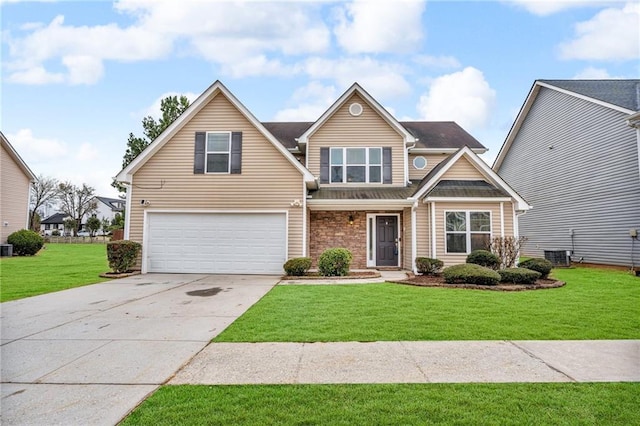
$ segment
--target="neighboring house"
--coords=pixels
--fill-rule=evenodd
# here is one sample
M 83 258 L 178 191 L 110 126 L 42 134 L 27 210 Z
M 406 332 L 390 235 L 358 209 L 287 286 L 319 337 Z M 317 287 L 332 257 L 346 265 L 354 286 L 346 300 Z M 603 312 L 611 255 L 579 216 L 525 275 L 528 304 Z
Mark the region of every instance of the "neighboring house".
M 90 216 L 94 216 L 101 220 L 105 218 L 110 222 L 114 219 L 116 214 L 123 213 L 125 200 L 121 199 L 97 196 L 95 196 L 92 201 L 96 201 L 97 209 Z M 56 213 L 41 221 L 41 231 L 46 235 L 51 235 L 53 230 L 59 230 L 61 234 L 64 233 L 64 220 L 71 217 L 64 213 Z M 89 216 L 86 215 L 83 218 L 80 230 L 81 232 L 86 231 L 86 222 Z M 103 234 L 101 229 L 95 234 L 99 235 Z
M 56 213 L 41 221 L 40 225 L 41 233 L 45 235 L 51 235 L 56 230 L 60 232 L 60 235 L 64 234 L 64 221 L 71 217 L 64 213 Z
M 140 155 L 116 176 L 118 181 L 128 184 L 125 237 L 142 243 L 141 267 L 143 272 L 230 273 L 282 273 L 282 264 L 289 258 L 309 256 L 315 263 L 324 249 L 344 246 L 353 253 L 352 269 L 383 267 L 413 269 L 416 256 L 441 258 L 446 264 L 461 263 L 473 248 L 483 247 L 492 236 L 517 236 L 517 216 L 531 207 L 477 156 L 487 149 L 453 122 L 399 122 L 357 84 L 352 85 L 315 123 L 261 123 L 218 81 L 209 88 Z
M 4 134 L 0 131 L 0 243 L 4 244 L 7 243 L 7 237 L 14 232 L 23 229 L 28 229 L 30 191 L 31 183 L 36 181 L 36 177 L 12 146 L 6 138 Z
M 591 263 L 634 266 L 640 265 L 640 241 L 633 235 L 640 231 L 640 167 L 639 163 L 640 143 L 640 80 L 538 80 L 534 84 L 492 168 L 508 181 L 516 191 L 536 207 L 520 220 L 520 233 L 529 239 L 522 253 L 541 257 L 545 250 L 569 251 L 572 260 Z

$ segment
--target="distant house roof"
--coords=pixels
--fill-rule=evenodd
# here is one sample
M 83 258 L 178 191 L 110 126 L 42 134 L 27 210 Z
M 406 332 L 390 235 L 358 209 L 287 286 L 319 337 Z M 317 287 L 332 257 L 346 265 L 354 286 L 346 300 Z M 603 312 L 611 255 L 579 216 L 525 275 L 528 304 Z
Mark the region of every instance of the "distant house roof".
M 579 94 L 630 110 L 635 111 L 640 111 L 640 80 L 635 79 L 623 80 L 609 79 L 611 80 L 539 80 L 537 81 Z
M 487 150 L 484 146 L 455 122 L 408 121 L 399 123 L 417 139 L 415 148 L 434 149 L 459 149 L 466 146 L 474 150 Z M 314 123 L 312 122 L 262 122 L 263 126 L 284 146 L 288 149 L 294 149 L 298 148 L 297 138 L 307 131 Z
M 95 198 L 111 208 L 114 211 L 120 212 L 124 210 L 124 206 L 125 200 L 117 198 L 110 198 L 106 197 L 96 196 Z
M 436 184 L 434 188 L 427 193 L 427 197 L 474 197 L 510 197 L 508 193 L 485 181 L 479 180 L 442 180 Z
M 56 213 L 52 215 L 41 221 L 41 224 L 63 224 L 65 219 L 70 216 L 64 213 Z

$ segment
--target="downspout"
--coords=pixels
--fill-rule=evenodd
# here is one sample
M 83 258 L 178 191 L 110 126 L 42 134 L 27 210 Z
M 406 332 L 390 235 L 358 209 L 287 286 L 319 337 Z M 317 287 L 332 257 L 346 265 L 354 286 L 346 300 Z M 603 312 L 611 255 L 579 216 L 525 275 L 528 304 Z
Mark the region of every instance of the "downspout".
M 412 253 L 412 257 L 411 261 L 412 267 L 413 274 L 417 274 L 417 268 L 415 262 L 417 255 L 417 222 L 416 224 L 417 216 L 417 212 L 416 212 L 418 205 L 417 199 L 413 204 L 411 208 L 411 221 L 412 225 L 411 229 L 412 237 L 412 248 L 411 246 Z
M 431 202 L 431 242 L 432 248 L 431 257 L 433 258 L 437 258 L 436 247 L 436 222 L 435 224 L 436 216 L 435 207 L 435 202 Z
M 302 193 L 302 217 L 303 221 L 302 226 L 303 226 L 302 233 L 303 242 L 302 247 L 302 257 L 307 257 L 307 195 L 306 182 L 302 179 L 303 192 Z

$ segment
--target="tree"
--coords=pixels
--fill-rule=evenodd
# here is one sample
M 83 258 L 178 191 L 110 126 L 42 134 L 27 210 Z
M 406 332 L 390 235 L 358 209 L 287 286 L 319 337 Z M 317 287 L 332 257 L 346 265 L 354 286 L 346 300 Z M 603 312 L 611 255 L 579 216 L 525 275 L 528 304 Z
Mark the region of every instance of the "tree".
M 70 234 L 76 229 L 76 227 L 77 221 L 69 217 L 70 218 L 66 218 L 63 222 L 63 224 L 65 231 L 65 235 Z
M 109 233 L 111 224 L 108 218 L 107 217 L 103 217 L 101 221 L 101 227 L 103 238 L 104 239 L 108 233 Z
M 95 189 L 83 183 L 80 188 L 68 182 L 59 183 L 57 192 L 60 203 L 60 210 L 67 215 L 76 221 L 73 234 L 75 237 L 82 223 L 82 218 L 89 215 L 97 210 L 97 202 L 94 197 L 95 195 Z
M 30 211 L 30 216 L 31 214 L 32 219 L 30 223 L 30 229 L 35 232 L 40 232 L 41 218 L 40 214 L 37 212 Z
M 186 96 L 182 95 L 180 97 L 174 96 L 169 96 L 161 100 L 160 110 L 163 116 L 157 121 L 151 116 L 147 116 L 142 119 L 143 137 L 138 137 L 130 132 L 127 143 L 127 148 L 123 157 L 122 167 L 123 169 L 127 166 L 154 140 L 189 107 L 190 103 Z M 122 192 L 126 192 L 126 188 L 114 180 L 112 186 Z
M 116 213 L 114 217 L 111 222 L 111 229 L 124 229 L 124 215 L 120 213 Z
M 30 192 L 31 190 L 30 203 L 30 208 L 29 225 L 31 230 L 38 231 L 40 230 L 35 228 L 35 215 L 41 207 L 52 203 L 57 198 L 57 192 L 58 182 L 55 178 L 47 177 L 40 175 L 35 182 L 31 183 Z
M 96 233 L 100 228 L 102 223 L 101 222 L 95 215 L 93 215 L 87 219 L 86 225 L 89 230 L 90 234 L 91 237 L 95 237 Z

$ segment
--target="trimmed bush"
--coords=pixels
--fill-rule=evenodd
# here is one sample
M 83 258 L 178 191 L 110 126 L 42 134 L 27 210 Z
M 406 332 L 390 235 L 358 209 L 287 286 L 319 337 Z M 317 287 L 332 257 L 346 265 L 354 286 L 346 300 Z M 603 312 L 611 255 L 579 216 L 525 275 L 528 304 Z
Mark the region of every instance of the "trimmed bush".
M 485 267 L 490 268 L 495 270 L 499 268 L 501 261 L 499 257 L 489 251 L 485 250 L 474 250 L 468 255 L 466 259 L 466 263 L 471 264 L 476 264 Z
M 13 244 L 13 253 L 19 256 L 29 256 L 34 255 L 44 246 L 44 238 L 34 231 L 23 229 L 10 234 L 7 239 L 8 244 Z
M 307 257 L 302 257 L 298 258 L 293 258 L 286 261 L 283 267 L 285 271 L 287 276 L 301 276 L 305 275 L 310 268 L 312 264 L 311 258 Z
M 464 283 L 482 285 L 496 285 L 500 280 L 500 276 L 496 271 L 476 264 L 460 264 L 445 268 L 443 271 L 443 276 L 446 283 Z
M 537 279 L 541 277 L 541 273 L 536 271 L 524 268 L 505 268 L 507 269 L 499 270 L 498 272 L 501 278 L 501 282 L 507 283 L 520 284 L 533 284 Z
M 417 257 L 415 260 L 417 270 L 420 274 L 429 275 L 433 275 L 439 272 L 442 268 L 444 264 L 441 260 L 432 258 L 422 257 Z
M 520 262 L 519 267 L 528 269 L 539 272 L 541 275 L 540 279 L 546 279 L 553 268 L 553 264 L 549 261 L 543 258 L 532 258 L 525 261 Z
M 107 242 L 107 256 L 110 267 L 114 273 L 123 273 L 131 270 L 131 267 L 135 265 L 138 254 L 141 248 L 140 244 L 134 241 L 124 240 Z
M 345 248 L 331 248 L 326 250 L 320 255 L 318 263 L 318 270 L 321 276 L 343 276 L 348 275 L 350 264 L 352 260 L 352 255 L 350 251 Z

